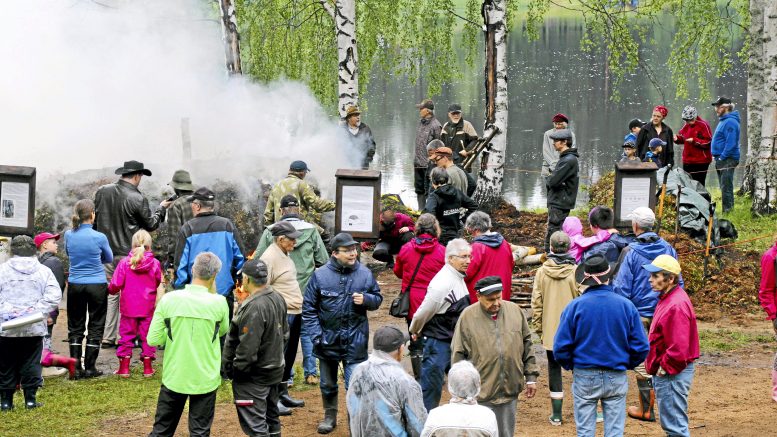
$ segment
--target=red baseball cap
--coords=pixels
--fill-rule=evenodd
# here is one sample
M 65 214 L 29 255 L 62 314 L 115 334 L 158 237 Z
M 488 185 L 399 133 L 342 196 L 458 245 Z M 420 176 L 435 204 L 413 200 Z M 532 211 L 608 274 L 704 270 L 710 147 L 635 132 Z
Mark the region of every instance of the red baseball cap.
M 46 232 L 42 232 L 44 233 L 39 234 L 34 237 L 34 241 L 35 245 L 39 248 L 43 242 L 49 239 L 59 240 L 60 238 L 60 234 L 54 234 Z

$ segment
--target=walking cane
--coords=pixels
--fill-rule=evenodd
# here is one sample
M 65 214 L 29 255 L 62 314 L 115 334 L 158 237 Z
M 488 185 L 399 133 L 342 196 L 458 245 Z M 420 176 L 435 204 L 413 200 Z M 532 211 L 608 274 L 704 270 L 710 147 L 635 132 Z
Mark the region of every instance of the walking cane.
M 664 173 L 661 192 L 659 200 L 659 205 L 657 223 L 657 228 L 656 232 L 660 237 L 661 226 L 663 215 L 664 202 L 666 193 L 667 180 L 673 164 L 668 164 Z
M 708 226 L 706 244 L 704 260 L 703 265 L 703 284 L 708 277 L 708 269 L 710 250 L 712 231 L 713 226 L 714 222 L 714 217 L 716 205 L 714 201 L 710 205 Z
M 680 220 L 680 212 L 679 214 L 680 206 L 680 202 L 682 190 L 682 185 L 678 184 L 677 189 L 676 206 L 675 210 L 676 214 L 675 227 L 674 233 L 673 244 L 677 244 Z

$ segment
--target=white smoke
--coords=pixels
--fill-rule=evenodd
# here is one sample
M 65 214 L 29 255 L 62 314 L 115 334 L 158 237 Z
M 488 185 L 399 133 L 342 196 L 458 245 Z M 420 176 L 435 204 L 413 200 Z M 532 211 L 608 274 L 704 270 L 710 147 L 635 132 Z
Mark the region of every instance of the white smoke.
M 0 88 L 2 164 L 35 166 L 40 177 L 63 175 L 86 169 L 114 169 L 130 158 L 141 161 L 154 171 L 154 181 L 163 185 L 182 164 L 181 118 L 190 118 L 194 184 L 208 183 L 217 178 L 235 181 L 263 179 L 274 182 L 285 174 L 292 159 L 306 160 L 325 193 L 331 195 L 335 168 L 352 166 L 339 144 L 336 119 L 328 117 L 304 84 L 285 81 L 264 86 L 226 75 L 221 29 L 215 4 L 205 0 L 29 0 L 4 3 L 0 21 Z

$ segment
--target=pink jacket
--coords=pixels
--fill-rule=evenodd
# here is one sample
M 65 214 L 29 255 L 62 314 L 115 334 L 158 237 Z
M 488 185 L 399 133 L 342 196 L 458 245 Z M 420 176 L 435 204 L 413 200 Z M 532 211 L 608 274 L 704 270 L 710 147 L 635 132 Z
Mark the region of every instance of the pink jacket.
M 594 236 L 588 237 L 584 237 L 582 233 L 582 224 L 579 218 L 573 216 L 569 216 L 565 220 L 562 226 L 562 230 L 569 236 L 571 243 L 569 252 L 575 259 L 576 263 L 579 263 L 586 249 L 596 244 L 609 240 L 611 233 L 607 230 L 599 230 Z
M 775 270 L 775 260 L 777 257 L 777 243 L 762 255 L 761 262 L 761 277 L 759 291 L 759 300 L 761 305 L 766 313 L 768 321 L 777 318 L 777 288 Z
M 120 261 L 116 268 L 108 288 L 110 294 L 118 294 L 121 290 L 120 303 L 120 312 L 121 316 L 141 318 L 153 316 L 156 300 L 157 288 L 161 282 L 162 275 L 160 262 L 155 259 L 152 252 L 147 251 L 138 266 L 133 270 L 130 265 L 131 254 Z

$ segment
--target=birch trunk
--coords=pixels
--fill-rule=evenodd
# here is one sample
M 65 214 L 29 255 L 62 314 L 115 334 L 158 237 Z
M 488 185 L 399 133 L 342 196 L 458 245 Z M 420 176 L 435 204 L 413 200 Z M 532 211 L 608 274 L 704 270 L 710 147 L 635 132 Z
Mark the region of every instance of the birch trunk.
M 356 0 L 336 0 L 333 6 L 329 0 L 318 0 L 321 5 L 333 19 L 335 27 L 338 57 L 338 107 L 341 118 L 345 117 L 347 107 L 351 105 L 358 105 L 359 98 L 358 89 L 358 57 L 356 31 Z
M 484 128 L 484 137 L 488 136 L 495 127 L 501 132 L 493 138 L 490 149 L 483 155 L 481 169 L 478 176 L 477 187 L 473 197 L 483 208 L 488 209 L 497 205 L 501 199 L 504 174 L 504 163 L 507 139 L 508 105 L 507 82 L 507 65 L 506 4 L 506 0 L 483 0 L 482 12 L 486 29 L 486 41 L 485 45 L 486 55 L 485 83 L 486 91 L 486 108 Z
M 225 50 L 225 56 L 227 71 L 230 76 L 242 74 L 242 70 L 240 52 L 239 36 L 235 8 L 233 0 L 219 0 L 219 4 L 221 13 L 221 20 Z
M 758 116 L 758 129 L 753 133 L 748 133 L 753 177 L 753 198 L 752 211 L 758 213 L 772 213 L 777 195 L 777 2 L 770 0 L 751 0 L 752 32 L 755 47 L 755 40 L 760 39 L 757 44 L 759 50 L 754 57 L 761 59 L 761 77 L 756 76 L 753 91 L 758 94 L 752 97 L 760 106 Z M 748 87 L 748 100 L 751 100 L 750 77 Z

